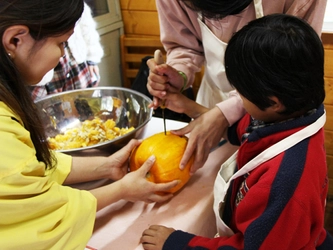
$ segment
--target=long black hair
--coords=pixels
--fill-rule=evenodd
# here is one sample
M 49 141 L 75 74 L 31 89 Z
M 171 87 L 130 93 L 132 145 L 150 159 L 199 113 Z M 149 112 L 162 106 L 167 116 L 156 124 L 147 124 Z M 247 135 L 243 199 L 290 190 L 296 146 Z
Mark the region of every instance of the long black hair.
M 290 114 L 297 111 L 307 111 L 318 107 L 323 101 L 325 97 L 324 82 L 324 49 L 320 38 L 311 26 L 303 20 L 296 17 L 284 14 L 273 14 L 250 22 L 232 37 L 227 47 L 225 55 L 226 74 L 229 81 L 236 89 L 240 94 L 263 110 L 272 105 L 271 101 L 269 97 L 275 96 L 284 104 L 285 108 L 284 114 Z
M 83 0 L 2 0 L 0 3 L 0 33 L 2 38 L 6 29 L 14 25 L 23 25 L 28 27 L 31 37 L 37 41 L 42 41 L 46 38 L 60 36 L 74 28 L 75 24 L 82 14 L 83 8 Z M 52 168 L 55 162 L 54 155 L 50 152 L 42 124 L 35 106 L 26 88 L 25 83 L 17 69 L 5 50 L 3 43 L 0 43 L 0 100 L 12 109 L 21 119 L 25 127 L 30 133 L 36 152 L 37 159 L 45 164 L 47 168 Z
M 203 17 L 215 19 L 221 19 L 225 17 L 230 15 L 234 15 L 238 14 L 243 11 L 243 10 L 249 6 L 249 4 L 253 2 L 253 0 L 203 0 L 179 0 L 183 2 L 187 5 L 187 6 L 195 11 L 200 12 L 201 12 Z

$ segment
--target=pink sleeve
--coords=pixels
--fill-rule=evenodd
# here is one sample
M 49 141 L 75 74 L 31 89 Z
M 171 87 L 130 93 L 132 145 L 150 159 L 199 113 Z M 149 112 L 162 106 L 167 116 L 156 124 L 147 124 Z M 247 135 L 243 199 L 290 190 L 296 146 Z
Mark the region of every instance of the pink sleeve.
M 242 117 L 243 117 L 246 112 L 243 106 L 242 100 L 237 92 L 238 91 L 232 90 L 234 91 L 230 91 L 228 99 L 216 105 L 221 111 L 224 115 L 228 121 L 230 127 L 232 125 Z
M 320 36 L 322 32 L 322 29 L 325 12 L 327 0 L 319 0 L 321 1 L 313 0 L 297 0 L 292 1 L 288 1 L 292 3 L 286 3 L 286 7 L 287 11 L 284 13 L 296 16 L 305 20 L 313 27 L 318 34 Z
M 193 83 L 195 77 L 195 73 L 200 71 L 204 61 L 204 55 L 201 40 L 201 32 L 199 24 L 197 20 L 197 13 L 188 9 L 181 1 L 174 1 L 156 0 L 156 5 L 157 7 L 160 25 L 160 36 L 164 47 L 167 52 L 167 61 L 166 63 L 180 71 L 184 72 L 187 76 L 189 85 Z

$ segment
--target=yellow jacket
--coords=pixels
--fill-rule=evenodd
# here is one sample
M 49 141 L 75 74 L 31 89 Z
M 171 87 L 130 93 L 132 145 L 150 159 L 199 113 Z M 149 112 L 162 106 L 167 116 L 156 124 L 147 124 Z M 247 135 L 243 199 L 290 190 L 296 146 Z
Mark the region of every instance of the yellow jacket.
M 91 236 L 96 212 L 96 199 L 91 193 L 61 185 L 71 170 L 72 157 L 61 153 L 55 153 L 58 161 L 57 167 L 49 171 L 45 171 L 45 165 L 37 160 L 29 132 L 24 127 L 20 119 L 4 103 L 0 101 L 0 224 L 0 249 L 55 249 L 59 250 L 74 249 L 83 249 Z

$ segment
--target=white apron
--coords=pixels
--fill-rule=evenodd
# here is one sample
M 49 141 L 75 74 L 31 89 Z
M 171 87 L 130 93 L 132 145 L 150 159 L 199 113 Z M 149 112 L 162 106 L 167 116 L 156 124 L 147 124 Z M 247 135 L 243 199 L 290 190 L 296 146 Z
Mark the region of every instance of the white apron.
M 231 181 L 249 172 L 254 169 L 261 164 L 281 153 L 305 139 L 316 133 L 324 126 L 326 119 L 326 111 L 316 122 L 311 124 L 299 131 L 271 146 L 258 155 L 246 164 L 239 170 L 235 174 L 234 172 L 236 168 L 236 163 L 237 151 L 224 163 L 222 165 L 217 175 L 214 185 L 214 203 L 213 207 L 216 218 L 217 230 L 219 236 L 230 236 L 234 234 L 234 233 L 221 219 L 224 207 L 225 197 Z
M 228 98 L 228 92 L 232 90 L 231 86 L 227 80 L 225 72 L 224 61 L 224 56 L 227 44 L 216 37 L 212 32 L 201 20 L 201 16 L 199 13 L 198 20 L 200 25 L 202 37 L 202 42 L 204 50 L 205 56 L 205 70 L 197 96 L 196 101 L 200 104 L 209 108 L 213 107 L 218 103 Z M 256 18 L 259 18 L 263 16 L 262 0 L 253 0 L 256 13 Z

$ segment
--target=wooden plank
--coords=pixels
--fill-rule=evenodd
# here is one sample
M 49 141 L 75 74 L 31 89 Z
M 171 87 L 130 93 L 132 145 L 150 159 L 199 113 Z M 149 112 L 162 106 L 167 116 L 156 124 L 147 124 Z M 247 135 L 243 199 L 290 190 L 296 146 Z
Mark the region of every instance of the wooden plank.
M 152 35 L 159 36 L 160 32 L 159 25 L 158 16 L 157 12 L 141 11 L 123 10 L 122 12 L 122 16 L 124 24 L 124 28 L 125 34 L 147 35 Z
M 149 35 L 135 34 L 126 34 L 126 37 L 131 38 L 147 38 L 151 37 L 152 38 L 158 37 L 160 36 L 154 35 Z
M 141 62 L 142 58 L 146 55 L 140 54 L 129 54 L 125 55 L 125 61 L 128 62 Z
M 326 159 L 327 157 L 328 176 L 329 178 L 333 179 L 333 155 L 327 155 Z M 333 188 L 333 183 L 331 184 L 332 186 Z
M 329 199 L 328 200 L 330 203 L 331 201 L 333 206 L 333 179 L 331 178 L 329 178 L 329 182 L 328 195 Z
M 333 34 L 329 33 L 323 33 L 321 37 L 325 50 L 326 48 L 329 49 L 333 49 Z
M 326 95 L 324 103 L 327 114 L 327 120 L 325 126 L 325 145 L 327 156 L 327 162 L 329 181 L 328 201 L 326 209 L 325 218 L 325 227 L 333 234 L 333 175 L 333 121 L 333 107 L 331 106 L 333 103 L 333 34 L 322 34 L 322 39 L 325 50 L 325 62 L 324 66 L 325 82 L 325 87 Z
M 156 9 L 156 5 L 155 0 L 120 0 L 120 6 L 122 10 L 142 10 L 146 11 L 148 10 L 153 11 L 157 11 Z
M 325 88 L 326 96 L 324 102 L 326 104 L 328 104 L 333 105 L 333 78 L 329 78 L 325 77 Z
M 324 73 L 325 77 L 328 77 L 333 78 L 333 48 L 329 49 L 326 48 L 325 51 L 325 56 Z
M 327 229 L 333 236 L 333 184 L 333 179 L 329 179 L 329 190 L 327 198 L 327 202 L 325 210 L 325 220 L 324 218 L 325 225 L 325 229 Z
M 128 47 L 162 47 L 162 44 L 160 40 L 159 36 L 153 37 L 127 37 L 127 35 L 124 39 L 124 45 Z
M 137 69 L 129 69 L 127 70 L 126 71 L 126 76 L 129 78 L 135 78 L 139 70 Z
M 127 35 L 122 35 L 120 39 L 121 53 L 121 59 L 123 83 L 123 86 L 130 88 L 139 70 L 143 58 L 147 56 L 153 56 L 156 49 L 161 49 L 165 57 L 166 54 L 159 39 L 160 38 L 156 36 L 152 37 L 127 37 Z
M 333 131 L 333 106 L 331 105 L 325 105 L 326 115 L 326 122 L 324 126 L 325 130 L 329 131 Z
M 326 130 L 328 130 L 333 131 L 333 105 L 327 104 L 325 104 L 326 116 L 327 114 L 326 121 L 325 126 L 324 126 Z
M 125 57 L 128 51 L 127 47 L 125 47 L 125 38 L 126 38 L 124 34 L 120 36 L 120 42 L 121 56 L 121 60 L 122 78 L 122 82 L 124 87 L 128 87 L 128 88 L 132 85 L 127 77 L 126 72 L 127 68 L 127 64 L 125 60 Z
M 326 155 L 328 155 L 333 156 L 333 132 L 331 131 L 329 131 L 325 130 L 325 143 Z

